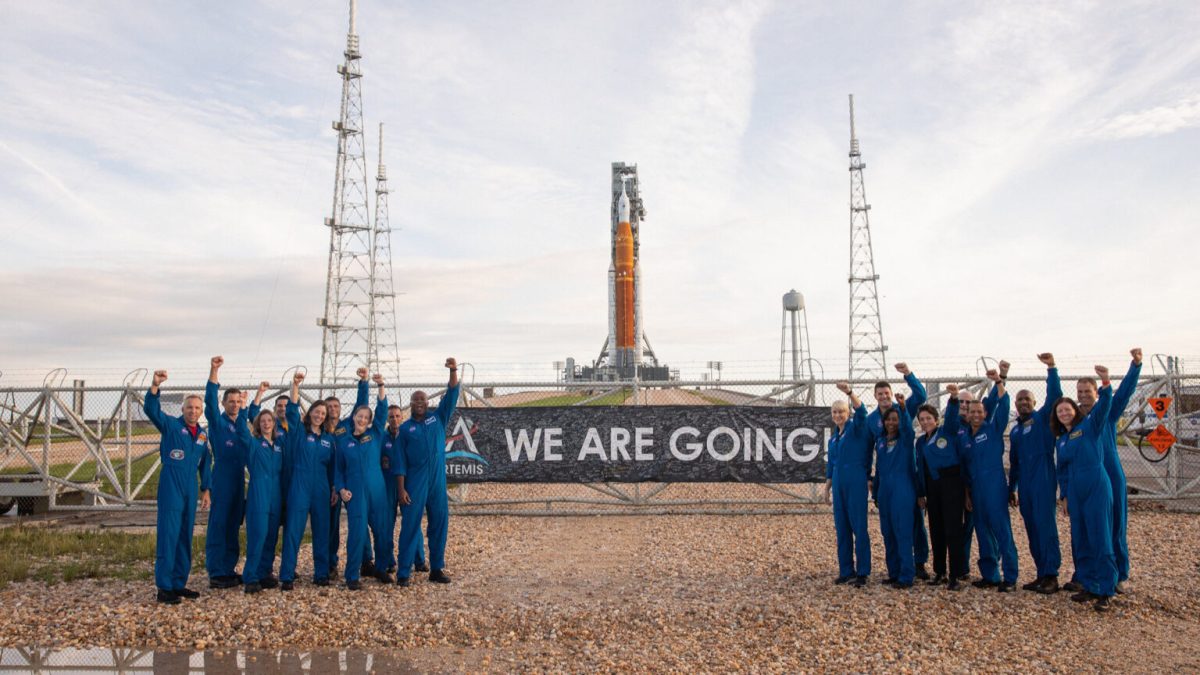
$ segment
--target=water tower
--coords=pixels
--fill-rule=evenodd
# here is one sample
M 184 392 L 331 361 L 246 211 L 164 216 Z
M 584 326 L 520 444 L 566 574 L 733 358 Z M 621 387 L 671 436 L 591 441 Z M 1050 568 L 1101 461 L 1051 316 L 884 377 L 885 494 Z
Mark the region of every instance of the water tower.
M 807 381 L 814 377 L 809 344 L 809 336 L 806 317 L 804 296 L 793 288 L 782 296 L 782 316 L 780 366 L 779 376 L 781 380 L 791 380 L 795 382 Z M 814 391 L 809 386 L 806 398 L 812 400 Z M 798 389 L 793 389 L 789 400 L 795 400 Z

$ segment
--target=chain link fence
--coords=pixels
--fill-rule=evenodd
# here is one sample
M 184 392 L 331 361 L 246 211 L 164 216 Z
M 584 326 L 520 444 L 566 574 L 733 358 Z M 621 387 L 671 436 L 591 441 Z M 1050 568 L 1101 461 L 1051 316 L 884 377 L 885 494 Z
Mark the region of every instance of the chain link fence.
M 80 385 L 0 390 L 0 513 L 31 514 L 48 510 L 154 509 L 158 483 L 158 433 L 141 412 L 145 386 L 89 387 Z M 787 513 L 825 508 L 819 484 L 661 483 L 621 484 L 489 484 L 451 485 L 450 496 L 455 514 L 590 515 L 608 513 Z M 1155 500 L 1176 509 L 1200 510 L 1200 375 L 1143 375 L 1120 424 L 1120 452 L 1132 500 Z M 842 397 L 833 380 L 733 380 L 685 382 L 464 382 L 460 407 L 666 405 L 729 406 L 825 406 Z M 930 402 L 943 408 L 946 383 L 965 385 L 980 396 L 991 383 L 983 379 L 966 382 L 959 378 L 925 378 Z M 356 394 L 353 383 L 335 387 L 311 384 L 301 388 L 305 401 L 336 394 L 348 413 Z M 388 385 L 388 394 L 406 405 L 415 390 L 426 390 L 434 400 L 444 393 L 444 383 L 402 383 Z M 163 386 L 163 409 L 176 415 L 186 394 L 202 393 L 202 386 Z M 1042 405 L 1046 391 L 1045 377 L 1009 377 L 1009 392 L 1029 389 Z M 1161 425 L 1177 440 L 1166 452 L 1156 448 L 1149 433 Z M 1173 400 L 1161 422 L 1148 402 L 1158 396 Z M 852 383 L 869 406 L 873 404 L 872 381 Z M 262 407 L 272 408 L 275 397 L 288 392 L 282 384 L 267 391 Z M 1066 395 L 1074 395 L 1076 376 L 1062 377 Z M 895 392 L 908 392 L 903 380 L 891 381 Z

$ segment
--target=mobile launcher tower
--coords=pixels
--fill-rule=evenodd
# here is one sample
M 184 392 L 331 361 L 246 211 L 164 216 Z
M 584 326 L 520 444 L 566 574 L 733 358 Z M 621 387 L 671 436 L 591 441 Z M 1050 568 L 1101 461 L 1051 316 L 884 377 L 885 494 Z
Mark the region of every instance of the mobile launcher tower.
M 643 330 L 640 254 L 640 225 L 646 214 L 639 188 L 637 166 L 615 161 L 612 165 L 612 180 L 610 264 L 608 274 L 608 336 L 597 359 L 591 367 L 577 368 L 573 359 L 567 359 L 563 379 L 613 381 L 639 379 L 661 381 L 671 379 L 669 367 L 660 364 Z

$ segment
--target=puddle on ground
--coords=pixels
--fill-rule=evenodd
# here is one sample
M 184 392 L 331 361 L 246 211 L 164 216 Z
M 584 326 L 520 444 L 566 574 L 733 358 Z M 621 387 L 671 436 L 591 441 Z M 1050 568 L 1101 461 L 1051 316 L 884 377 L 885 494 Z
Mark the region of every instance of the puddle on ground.
M 122 648 L 58 649 L 0 647 L 0 673 L 149 673 L 173 675 L 206 674 L 294 673 L 299 672 L 324 673 L 419 673 L 409 660 L 390 654 L 375 654 L 356 650 L 322 651 L 219 650 L 201 652 Z

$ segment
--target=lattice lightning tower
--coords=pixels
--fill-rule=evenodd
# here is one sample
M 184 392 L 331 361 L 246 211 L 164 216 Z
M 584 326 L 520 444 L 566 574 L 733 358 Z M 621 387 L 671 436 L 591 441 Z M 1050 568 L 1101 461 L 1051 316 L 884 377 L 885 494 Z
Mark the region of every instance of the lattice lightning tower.
M 383 154 L 383 124 L 379 123 L 379 158 L 375 194 L 374 244 L 373 250 L 371 284 L 372 314 L 369 367 L 372 372 L 381 372 L 389 383 L 399 381 L 399 357 L 394 298 L 391 239 L 392 230 L 389 221 L 388 198 L 389 192 Z
M 342 78 L 342 93 L 339 120 L 332 125 L 338 133 L 338 144 L 332 215 L 324 224 L 330 228 L 330 245 L 324 316 L 316 321 L 323 329 L 321 383 L 351 381 L 357 368 L 369 365 L 373 309 L 372 284 L 372 232 L 369 218 L 365 152 L 364 148 L 359 41 L 356 32 L 356 0 L 351 0 L 349 26 L 343 64 L 337 69 Z
M 855 131 L 853 94 L 849 96 L 850 114 L 850 231 L 850 270 L 848 279 L 850 292 L 849 333 L 849 380 L 881 379 L 886 376 L 886 346 L 883 339 L 877 283 L 879 277 L 875 271 L 869 220 L 870 207 L 866 200 L 863 173 L 866 165 L 862 161 L 859 144 Z

